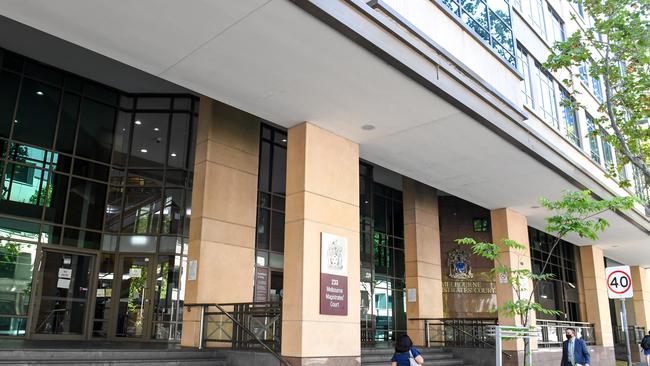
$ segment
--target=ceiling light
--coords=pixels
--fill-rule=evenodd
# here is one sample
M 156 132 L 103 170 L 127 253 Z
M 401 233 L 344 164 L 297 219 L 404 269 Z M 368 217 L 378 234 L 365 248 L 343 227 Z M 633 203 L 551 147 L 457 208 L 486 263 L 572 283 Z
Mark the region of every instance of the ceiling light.
M 137 120 L 134 122 L 136 125 L 140 125 L 143 123 L 141 121 Z
M 152 130 L 156 131 L 159 131 L 159 128 L 156 127 Z
M 14 124 L 15 122 L 17 125 L 18 121 L 19 120 L 14 120 Z
M 37 91 L 36 94 L 40 96 L 44 95 L 45 94 L 41 91 Z
M 178 155 L 175 153 L 171 153 L 171 155 L 170 153 L 171 157 L 175 157 Z
M 366 125 L 361 126 L 362 129 L 368 131 L 375 129 L 375 126 L 370 124 L 366 124 Z
M 144 149 L 140 149 L 140 152 L 145 153 L 149 152 L 147 151 L 149 150 L 142 148 Z
M 282 142 L 286 142 L 285 143 L 288 141 L 286 140 L 288 139 L 284 138 L 283 137 Z

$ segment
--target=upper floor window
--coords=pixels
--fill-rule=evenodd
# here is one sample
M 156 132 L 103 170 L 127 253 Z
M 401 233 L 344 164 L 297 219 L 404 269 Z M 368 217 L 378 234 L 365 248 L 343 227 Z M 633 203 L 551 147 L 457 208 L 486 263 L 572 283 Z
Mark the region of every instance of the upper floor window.
M 549 33 L 549 37 L 551 41 L 556 42 L 562 42 L 566 40 L 565 30 L 564 28 L 564 24 L 558 14 L 549 6 L 548 9 L 550 17 L 550 21 L 551 25 Z
M 534 107 L 533 100 L 531 84 L 531 76 L 530 65 L 528 59 L 528 55 L 526 51 L 520 46 L 518 46 L 517 49 L 518 69 L 524 78 L 522 82 L 522 92 L 524 96 L 524 103 L 530 107 Z
M 602 102 L 603 100 L 602 90 L 601 83 L 600 79 L 592 76 L 592 81 L 593 91 L 596 98 L 599 102 Z
M 543 0 L 530 0 L 529 7 L 528 15 L 531 21 L 533 26 L 539 33 L 543 38 L 546 38 L 546 28 L 544 20 L 544 9 Z
M 584 18 L 584 12 L 583 8 L 582 3 L 578 1 L 577 4 L 577 10 L 580 17 Z
M 599 164 L 601 163 L 600 154 L 600 149 L 598 141 L 598 137 L 593 133 L 596 129 L 593 119 L 588 113 L 586 117 L 588 133 L 588 137 L 589 141 L 591 156 L 592 159 Z
M 539 63 L 535 62 L 535 70 L 533 78 L 533 84 L 540 99 L 536 105 L 537 107 L 542 113 L 545 120 L 557 129 L 559 128 L 557 112 L 557 102 L 555 96 L 555 91 L 552 77 L 543 69 Z
M 589 84 L 588 71 L 587 64 L 583 62 L 579 67 L 579 76 L 582 83 L 588 88 Z
M 472 30 L 476 35 L 493 48 L 500 57 L 513 66 L 516 66 L 514 38 L 512 30 L 512 21 L 508 2 L 504 0 L 491 0 L 487 2 L 484 0 L 440 0 L 442 4 L 451 10 L 456 16 L 460 17 L 464 24 Z
M 576 102 L 570 96 L 568 92 L 562 88 L 560 88 L 561 107 L 562 111 L 563 127 L 566 137 L 571 141 L 577 146 L 580 147 L 581 146 L 579 129 L 575 111 L 572 105 Z
M 601 138 L 602 145 L 603 151 L 604 163 L 606 168 L 610 168 L 614 167 L 614 163 L 613 152 L 611 144 L 608 142 L 603 138 Z

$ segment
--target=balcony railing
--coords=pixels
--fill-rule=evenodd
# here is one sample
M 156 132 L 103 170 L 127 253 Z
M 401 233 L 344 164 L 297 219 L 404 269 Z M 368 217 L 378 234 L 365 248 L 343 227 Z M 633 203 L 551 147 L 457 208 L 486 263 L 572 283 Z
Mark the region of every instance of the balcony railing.
M 583 339 L 588 345 L 594 345 L 596 341 L 594 326 L 593 324 L 581 322 L 554 321 L 548 320 L 537 320 L 538 339 L 538 346 L 541 348 L 545 348 L 562 347 L 562 344 L 565 338 L 565 332 L 567 328 L 574 328 L 576 331 L 576 336 Z
M 647 334 L 644 327 L 632 326 L 628 326 L 628 332 L 630 339 L 630 344 L 634 345 L 635 344 L 639 344 L 645 335 Z M 625 345 L 625 336 L 622 327 L 618 326 L 614 328 L 614 340 L 615 344 L 620 345 Z

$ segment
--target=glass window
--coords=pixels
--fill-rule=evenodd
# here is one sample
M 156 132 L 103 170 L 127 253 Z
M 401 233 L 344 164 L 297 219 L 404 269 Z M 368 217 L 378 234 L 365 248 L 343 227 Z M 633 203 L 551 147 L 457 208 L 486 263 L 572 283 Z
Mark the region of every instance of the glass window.
M 24 78 L 22 85 L 19 102 L 15 120 L 15 125 L 13 135 L 14 139 L 48 148 L 52 147 L 57 120 L 60 93 L 58 89 L 49 86 L 36 81 Z
M 583 84 L 588 90 L 589 86 L 588 71 L 588 67 L 586 63 L 583 62 L 579 67 L 579 75 L 580 79 Z
M 133 135 L 129 165 L 133 167 L 161 167 L 166 163 L 167 145 L 167 138 L 169 119 L 169 114 L 165 113 L 137 113 L 134 118 Z
M 64 233 L 62 240 L 62 245 L 67 246 L 90 249 L 100 249 L 101 239 L 101 233 L 80 230 L 68 228 L 65 228 Z
M 37 248 L 36 244 L 29 244 L 11 241 L 12 240 L 0 240 L 0 282 L 12 285 L 0 287 L 0 295 L 3 300 L 0 303 L 0 334 L 4 335 L 19 336 L 24 336 L 26 333 L 26 328 L 32 285 L 32 277 L 33 269 Z
M 591 77 L 592 81 L 593 91 L 596 98 L 599 102 L 603 102 L 603 97 L 600 78 L 595 77 Z
M 524 79 L 521 83 L 522 87 L 522 92 L 524 96 L 524 103 L 530 107 L 534 107 L 534 104 L 532 90 L 531 72 L 527 52 L 522 48 L 518 46 L 517 53 L 519 62 L 518 63 L 518 69 L 521 73 Z
M 0 136 L 5 137 L 9 137 L 10 130 L 12 123 L 14 120 L 14 110 L 20 81 L 20 77 L 5 71 L 0 71 Z
M 74 147 L 78 116 L 80 102 L 80 98 L 78 96 L 65 92 L 62 103 L 62 109 L 58 129 L 56 148 L 59 151 L 67 153 L 72 153 Z
M 567 138 L 571 141 L 577 146 L 580 147 L 581 145 L 579 127 L 577 121 L 576 113 L 573 106 L 575 101 L 570 96 L 568 92 L 562 88 L 560 88 L 561 103 L 561 107 L 563 111 L 562 115 L 563 119 L 564 127 L 566 134 Z
M 175 168 L 186 168 L 186 153 L 189 136 L 190 128 L 189 124 L 190 118 L 189 114 L 174 113 L 172 116 L 169 150 L 168 165 Z
M 606 168 L 613 168 L 614 166 L 614 160 L 613 156 L 612 147 L 610 143 L 605 140 L 605 138 L 601 137 L 602 147 L 603 151 L 603 155 L 604 161 Z
M 31 166 L 11 163 L 7 165 L 3 181 L 2 200 L 4 201 L 0 205 L 0 212 L 21 216 L 36 218 L 40 218 L 42 213 L 42 207 L 45 200 L 45 196 L 48 172 Z
M 110 159 L 113 141 L 113 134 L 115 122 L 116 109 L 87 99 L 83 99 L 81 107 L 79 130 L 77 140 L 76 153 L 81 156 L 90 159 L 102 162 L 108 163 Z
M 58 223 L 63 223 L 65 205 L 67 197 L 69 177 L 65 175 L 55 173 L 51 175 L 50 184 L 48 188 L 48 195 L 45 207 L 45 220 Z
M 599 164 L 601 163 L 600 154 L 600 150 L 598 140 L 598 136 L 593 133 L 596 129 L 593 119 L 590 115 L 586 115 L 587 122 L 588 136 L 590 148 L 591 156 L 592 159 Z
M 534 83 L 541 100 L 537 104 L 538 108 L 542 113 L 546 122 L 552 125 L 554 128 L 559 129 L 557 113 L 557 104 L 555 96 L 555 92 L 553 79 L 546 71 L 542 69 L 540 64 L 536 62 L 535 64 Z
M 119 252 L 156 252 L 156 241 L 157 237 L 148 235 L 122 235 L 119 240 Z
M 122 232 L 135 233 L 157 233 L 159 227 L 161 212 L 162 189 L 152 187 L 148 188 L 140 187 L 127 187 L 125 191 L 125 200 L 122 221 Z
M 104 230 L 111 232 L 118 232 L 121 227 L 121 221 L 120 223 L 123 192 L 123 188 L 121 187 L 109 186 L 108 194 L 105 212 L 104 223 Z
M 128 112 L 119 111 L 114 133 L 112 161 L 114 165 L 124 166 L 127 162 L 127 157 L 129 153 L 129 139 L 131 128 L 132 114 Z
M 165 189 L 165 195 L 163 201 L 164 203 L 162 228 L 161 232 L 165 234 L 181 234 L 183 229 L 181 229 L 183 210 L 183 189 L 169 189 Z
M 546 28 L 544 20 L 544 4 L 542 0 L 530 0 L 530 11 L 528 15 L 532 23 L 534 29 L 544 38 L 546 38 Z
M 106 185 L 77 178 L 72 178 L 68 200 L 68 207 L 73 207 L 76 209 L 68 209 L 67 214 L 66 223 L 69 225 L 100 230 L 102 227 L 106 193 Z
M 24 74 L 35 79 L 59 86 L 62 84 L 63 79 L 63 75 L 61 71 L 55 69 L 38 62 L 28 60 L 25 65 Z
M 549 35 L 550 40 L 554 42 L 562 42 L 566 40 L 564 26 L 564 24 L 558 14 L 549 6 L 548 10 L 550 17 L 550 21 L 551 25 Z

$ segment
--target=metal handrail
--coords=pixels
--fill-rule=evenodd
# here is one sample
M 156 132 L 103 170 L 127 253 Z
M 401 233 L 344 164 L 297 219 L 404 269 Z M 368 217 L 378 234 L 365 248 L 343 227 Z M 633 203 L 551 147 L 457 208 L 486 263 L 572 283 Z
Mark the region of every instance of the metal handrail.
M 483 325 L 497 325 L 497 319 L 457 318 L 408 318 L 412 321 L 424 321 L 425 325 L 424 329 L 427 348 L 430 347 L 429 326 L 431 321 L 436 321 L 440 323 L 432 325 L 439 325 L 448 326 L 462 333 L 481 344 L 488 346 L 488 347 L 496 350 L 495 345 L 484 340 L 470 333 L 459 327 L 459 324 L 454 324 L 453 321 L 476 321 L 495 322 L 493 323 L 483 323 Z M 505 355 L 508 359 L 512 359 L 512 354 L 502 351 L 502 354 Z M 477 326 L 482 324 L 473 324 Z
M 203 338 L 204 316 L 206 308 L 210 306 L 214 306 L 218 309 L 227 317 L 234 323 L 254 338 L 256 342 L 260 344 L 263 348 L 273 355 L 276 359 L 286 366 L 291 366 L 291 364 L 287 361 L 279 354 L 267 345 L 251 330 L 236 319 L 222 307 L 225 306 L 239 305 L 243 303 L 220 304 L 214 303 L 197 303 L 193 304 L 184 304 L 184 306 L 188 307 L 188 313 L 192 307 L 201 307 L 202 311 L 200 321 L 200 348 L 202 348 Z M 254 303 L 245 303 L 248 304 L 256 304 Z

